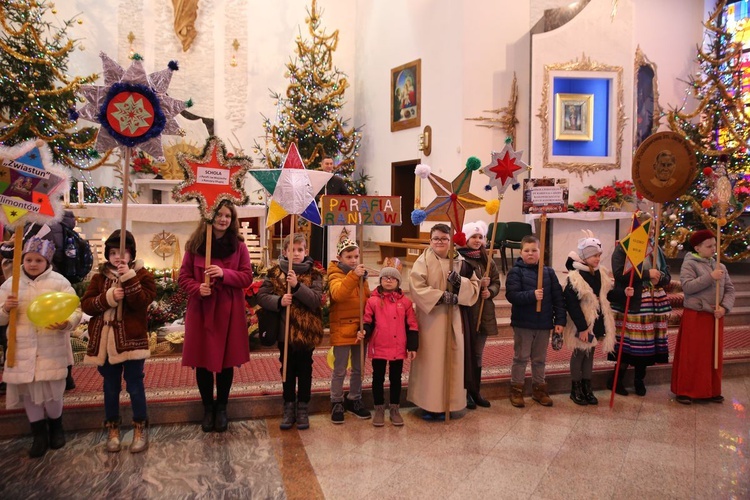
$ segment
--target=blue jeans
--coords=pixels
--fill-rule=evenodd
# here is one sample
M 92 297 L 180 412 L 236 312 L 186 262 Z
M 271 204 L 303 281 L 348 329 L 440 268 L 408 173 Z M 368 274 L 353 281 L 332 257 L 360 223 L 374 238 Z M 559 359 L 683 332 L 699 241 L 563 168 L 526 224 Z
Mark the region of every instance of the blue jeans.
M 98 368 L 99 373 L 103 376 L 105 415 L 107 421 L 119 421 L 119 398 L 121 390 L 121 380 L 124 376 L 126 384 L 126 389 L 130 396 L 134 421 L 147 421 L 147 410 L 145 390 L 143 381 L 145 360 L 130 360 L 111 365 L 107 359 L 104 365 Z

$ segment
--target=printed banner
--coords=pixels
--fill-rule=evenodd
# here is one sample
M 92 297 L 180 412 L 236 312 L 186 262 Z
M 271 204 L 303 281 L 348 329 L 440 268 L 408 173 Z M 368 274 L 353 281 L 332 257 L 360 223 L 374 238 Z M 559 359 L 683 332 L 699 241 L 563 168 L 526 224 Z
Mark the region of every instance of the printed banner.
M 401 196 L 387 196 L 325 195 L 321 198 L 322 224 L 326 226 L 333 225 L 377 225 L 398 226 L 402 225 Z

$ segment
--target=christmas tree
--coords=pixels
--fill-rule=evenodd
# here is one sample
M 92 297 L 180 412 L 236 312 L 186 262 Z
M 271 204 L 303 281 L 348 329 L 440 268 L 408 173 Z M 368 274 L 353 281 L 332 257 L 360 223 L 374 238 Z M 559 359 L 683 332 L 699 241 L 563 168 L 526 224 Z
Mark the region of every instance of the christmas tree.
M 750 230 L 739 218 L 750 204 L 750 183 L 745 172 L 747 165 L 747 144 L 750 137 L 750 117 L 745 111 L 742 84 L 741 44 L 733 40 L 722 19 L 725 1 L 720 0 L 706 23 L 706 43 L 698 49 L 699 74 L 691 79 L 688 91 L 698 102 L 693 112 L 673 109 L 667 116 L 672 130 L 683 135 L 692 146 L 697 156 L 698 168 L 693 183 L 686 194 L 673 202 L 665 204 L 665 218 L 661 233 L 666 255 L 675 258 L 692 231 L 707 228 L 715 231 L 721 225 L 721 260 L 735 262 L 750 256 Z
M 24 1 L 0 0 L 0 101 L 0 143 L 8 147 L 31 138 L 40 138 L 48 142 L 56 161 L 75 168 L 98 155 L 93 148 L 96 138 L 96 129 L 92 127 L 75 130 L 78 117 L 75 108 L 78 90 L 81 85 L 96 80 L 97 74 L 86 77 L 71 77 L 66 74 L 69 55 L 77 48 L 76 42 L 68 37 L 68 31 L 77 20 L 70 19 L 57 26 L 46 19 L 56 13 L 54 6 L 42 0 L 28 2 Z
M 338 29 L 328 36 L 321 26 L 320 12 L 314 0 L 306 21 L 311 41 L 307 41 L 298 36 L 296 43 L 296 58 L 287 63 L 287 71 L 285 75 L 291 81 L 284 95 L 274 92 L 270 94 L 277 104 L 276 123 L 264 116 L 265 144 L 261 145 L 256 141 L 254 146 L 255 152 L 261 154 L 261 162 L 271 168 L 279 168 L 291 143 L 295 142 L 306 165 L 310 168 L 319 168 L 321 160 L 328 155 L 338 163 L 336 172 L 346 180 L 349 191 L 353 194 L 366 194 L 366 175 L 360 174 L 355 180 L 354 175 L 361 138 L 359 129 L 348 126 L 347 120 L 342 120 L 339 113 L 344 103 L 344 92 L 349 85 L 345 74 L 332 65 L 332 57 L 338 42 Z

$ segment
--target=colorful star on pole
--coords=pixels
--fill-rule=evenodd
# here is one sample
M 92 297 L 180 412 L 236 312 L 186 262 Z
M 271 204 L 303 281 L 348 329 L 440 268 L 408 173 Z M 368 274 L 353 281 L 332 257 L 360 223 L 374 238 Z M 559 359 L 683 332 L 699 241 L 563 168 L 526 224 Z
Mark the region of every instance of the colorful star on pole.
M 62 215 L 62 208 L 58 193 L 69 188 L 69 174 L 66 169 L 53 163 L 51 151 L 43 140 L 31 139 L 10 148 L 0 148 L 0 159 L 3 163 L 0 167 L 0 204 L 2 208 L 0 220 L 5 224 L 16 225 L 32 222 L 44 223 L 53 221 Z
M 163 157 L 161 135 L 177 135 L 180 127 L 173 118 L 187 107 L 188 103 L 173 98 L 167 95 L 172 73 L 178 69 L 177 63 L 172 61 L 166 69 L 147 75 L 140 59 L 134 59 L 127 71 L 104 53 L 100 53 L 103 65 L 104 85 L 98 86 L 90 85 L 81 87 L 81 92 L 88 102 L 80 111 L 81 118 L 101 124 L 95 148 L 100 152 L 105 152 L 119 145 L 138 148 L 155 157 Z
M 641 265 L 649 254 L 654 250 L 649 235 L 652 221 L 651 217 L 642 224 L 635 213 L 632 219 L 631 228 L 629 234 L 619 242 L 625 252 L 626 258 L 623 274 L 627 274 L 634 268 L 640 278 L 642 274 Z
M 218 137 L 212 136 L 208 140 L 200 157 L 184 154 L 177 154 L 177 161 L 185 175 L 185 180 L 176 186 L 172 191 L 172 195 L 175 200 L 182 202 L 193 199 L 198 202 L 201 215 L 206 222 L 212 221 L 220 203 L 226 200 L 236 205 L 245 205 L 249 199 L 244 189 L 244 178 L 252 164 L 252 159 L 245 157 L 227 155 L 225 146 Z
M 521 158 L 523 151 L 516 152 L 509 143 L 506 143 L 503 149 L 499 152 L 493 152 L 490 164 L 482 168 L 482 172 L 490 178 L 489 185 L 497 188 L 498 195 L 502 195 L 507 188 L 517 182 L 516 177 L 530 168 Z
M 315 196 L 326 184 L 333 174 L 328 172 L 306 169 L 295 143 L 291 143 L 273 190 L 269 189 L 271 178 L 265 178 L 264 185 L 268 191 L 272 191 L 272 197 L 267 218 L 267 226 L 271 226 L 291 214 L 300 215 L 310 222 L 321 226 L 321 219 L 319 210 L 315 201 Z

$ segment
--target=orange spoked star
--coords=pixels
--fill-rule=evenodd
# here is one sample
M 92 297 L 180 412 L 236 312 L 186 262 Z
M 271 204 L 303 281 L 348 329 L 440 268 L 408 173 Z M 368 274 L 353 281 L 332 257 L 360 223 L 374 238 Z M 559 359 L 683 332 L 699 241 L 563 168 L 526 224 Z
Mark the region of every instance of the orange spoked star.
M 177 154 L 177 161 L 187 178 L 173 189 L 172 195 L 175 200 L 182 202 L 193 199 L 198 202 L 201 215 L 207 222 L 212 221 L 219 204 L 226 200 L 236 205 L 244 205 L 249 200 L 244 188 L 244 177 L 252 165 L 252 159 L 245 157 L 228 155 L 225 146 L 218 137 L 212 136 L 208 140 L 200 157 L 183 154 Z
M 517 182 L 516 177 L 530 168 L 521 158 L 523 151 L 515 152 L 510 144 L 505 144 L 504 148 L 499 152 L 493 152 L 490 164 L 482 168 L 482 172 L 490 178 L 489 185 L 497 188 L 499 195 L 503 194 L 507 187 Z

